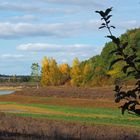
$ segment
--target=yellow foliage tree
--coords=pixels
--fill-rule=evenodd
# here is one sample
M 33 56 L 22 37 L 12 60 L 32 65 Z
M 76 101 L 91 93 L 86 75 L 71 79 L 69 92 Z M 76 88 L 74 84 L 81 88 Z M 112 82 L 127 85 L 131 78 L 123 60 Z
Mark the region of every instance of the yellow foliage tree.
M 91 80 L 92 74 L 93 69 L 92 68 L 91 64 L 87 63 L 86 63 L 83 69 L 83 84 L 87 84 L 88 81 Z
M 50 85 L 50 76 L 49 78 L 50 68 L 49 63 L 50 63 L 48 58 L 46 57 L 44 57 L 42 61 L 42 68 L 40 69 L 42 69 L 41 73 L 42 71 L 41 76 L 41 83 L 43 86 L 46 85 Z
M 44 57 L 42 61 L 42 68 L 41 83 L 43 85 L 47 85 L 45 86 L 50 85 L 60 85 L 61 83 L 62 74 L 61 73 L 59 69 L 55 60 L 55 59 L 52 58 L 50 59 L 46 57 Z
M 64 64 L 59 65 L 59 69 L 62 75 L 62 79 L 61 80 L 62 84 L 63 84 L 69 80 L 70 78 L 70 68 L 68 64 L 64 63 Z
M 73 63 L 70 75 L 71 75 L 71 84 L 76 86 L 80 86 L 82 82 L 82 71 L 80 67 L 80 61 L 77 59 L 79 58 L 75 58 L 73 61 Z
M 61 83 L 62 74 L 61 73 L 55 60 L 56 59 L 51 58 L 50 61 L 50 72 L 49 77 L 50 75 L 50 81 L 51 85 L 60 85 Z

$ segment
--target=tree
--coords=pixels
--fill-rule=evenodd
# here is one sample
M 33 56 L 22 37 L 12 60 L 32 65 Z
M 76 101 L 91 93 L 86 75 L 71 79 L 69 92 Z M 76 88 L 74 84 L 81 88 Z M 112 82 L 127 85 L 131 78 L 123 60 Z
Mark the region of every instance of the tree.
M 37 87 L 38 89 L 39 76 L 39 64 L 37 63 L 33 63 L 31 67 L 32 70 L 31 75 L 31 79 L 32 81 L 37 83 Z
M 129 44 L 128 41 L 122 41 L 117 37 L 112 34 L 111 29 L 111 28 L 115 28 L 114 26 L 110 25 L 110 19 L 112 15 L 110 15 L 110 13 L 112 10 L 112 8 L 109 8 L 104 11 L 96 11 L 96 13 L 100 14 L 102 20 L 104 21 L 99 28 L 99 29 L 106 28 L 108 29 L 110 35 L 106 36 L 112 40 L 112 41 L 116 46 L 113 51 L 110 52 L 110 54 L 114 54 L 118 57 L 110 63 L 110 68 L 115 64 L 121 61 L 122 62 L 126 63 L 125 64 L 122 69 L 123 73 L 127 74 L 127 76 L 132 75 L 133 75 L 136 80 L 135 87 L 132 89 L 125 91 L 127 90 L 122 90 L 122 86 L 117 82 L 116 83 L 114 91 L 115 91 L 115 102 L 118 103 L 123 100 L 125 100 L 125 102 L 122 102 L 122 105 L 120 107 L 123 115 L 126 110 L 130 113 L 137 114 L 135 115 L 140 115 L 140 109 L 136 109 L 136 106 L 140 105 L 139 101 L 140 99 L 140 57 L 137 52 L 138 50 L 139 49 L 135 47 L 136 45 L 137 44 L 132 44 L 132 46 L 127 45 Z M 127 51 L 129 48 L 129 53 L 127 53 Z
M 51 85 L 56 85 L 54 86 L 59 85 L 61 84 L 62 75 L 59 69 L 55 60 L 56 59 L 51 58 L 50 61 L 50 66 L 49 64 L 50 68 L 50 74 L 49 72 L 50 81 Z
M 93 69 L 90 63 L 86 63 L 83 69 L 83 85 L 87 84 L 91 79 L 92 77 L 92 73 Z
M 62 75 L 61 80 L 61 84 L 65 84 L 66 82 L 70 80 L 70 68 L 68 64 L 64 63 L 64 64 L 59 65 L 59 69 Z
M 80 86 L 82 82 L 82 71 L 80 67 L 80 60 L 79 62 L 78 58 L 75 58 L 73 61 L 72 67 L 70 75 L 71 75 L 71 84 L 76 86 Z
M 50 61 L 47 57 L 44 57 L 42 61 L 41 75 L 41 83 L 43 86 L 47 85 L 45 86 L 50 85 L 50 76 L 49 78 L 50 69 L 49 62 L 50 64 L 49 60 Z
M 60 71 L 58 66 L 55 60 L 56 59 L 44 57 L 42 61 L 42 70 L 41 79 L 41 83 L 43 86 L 56 85 L 60 85 L 61 83 L 62 75 L 61 71 Z

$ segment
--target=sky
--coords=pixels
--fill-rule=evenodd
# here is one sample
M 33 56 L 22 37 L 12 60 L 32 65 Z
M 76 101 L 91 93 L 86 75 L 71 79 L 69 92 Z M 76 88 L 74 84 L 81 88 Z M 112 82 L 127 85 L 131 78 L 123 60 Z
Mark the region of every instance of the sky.
M 41 67 L 41 62 L 44 56 L 56 58 L 58 64 L 63 63 L 67 63 L 71 65 L 72 61 L 76 56 L 81 61 L 85 60 L 100 53 L 106 42 L 110 41 L 105 36 L 109 34 L 106 29 L 100 30 L 98 28 L 101 24 L 100 20 L 100 16 L 94 11 L 99 10 L 105 10 L 106 8 L 113 7 L 113 11 L 112 12 L 113 16 L 111 20 L 112 24 L 117 28 L 113 31 L 114 35 L 119 36 L 125 32 L 129 29 L 140 27 L 140 0 L 75 0 L 10 0 L 0 0 L 0 74 L 17 75 L 30 75 L 31 71 L 31 67 L 32 63 L 38 63 Z

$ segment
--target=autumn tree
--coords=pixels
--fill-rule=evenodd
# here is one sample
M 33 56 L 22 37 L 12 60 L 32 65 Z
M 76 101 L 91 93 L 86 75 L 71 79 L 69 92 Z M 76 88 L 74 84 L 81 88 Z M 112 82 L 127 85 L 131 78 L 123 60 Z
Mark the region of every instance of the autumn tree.
M 42 61 L 42 69 L 41 80 L 41 84 L 45 86 L 52 85 L 60 85 L 61 83 L 62 75 L 61 71 L 60 71 L 56 61 L 54 60 L 56 59 L 44 57 Z
M 51 85 L 60 85 L 61 84 L 62 74 L 60 71 L 56 62 L 55 59 L 51 58 L 50 61 L 49 68 L 50 72 L 49 70 L 49 76 Z
M 49 78 L 50 74 L 49 76 L 50 70 L 50 65 L 49 67 L 50 60 L 46 57 L 44 57 L 42 61 L 41 75 L 41 84 L 44 85 L 42 86 L 47 85 L 45 86 L 50 85 L 50 76 Z
M 73 62 L 70 75 L 71 75 L 71 84 L 76 86 L 80 86 L 82 82 L 82 71 L 80 67 L 80 60 L 79 62 L 78 58 L 75 58 L 73 61 Z
M 83 73 L 83 85 L 87 84 L 90 80 L 91 81 L 93 74 L 93 68 L 91 64 L 90 63 L 86 63 L 84 66 L 82 73 Z
M 59 65 L 59 69 L 61 73 L 62 77 L 61 75 L 61 84 L 65 84 L 66 82 L 70 80 L 70 66 L 68 64 L 64 63 Z

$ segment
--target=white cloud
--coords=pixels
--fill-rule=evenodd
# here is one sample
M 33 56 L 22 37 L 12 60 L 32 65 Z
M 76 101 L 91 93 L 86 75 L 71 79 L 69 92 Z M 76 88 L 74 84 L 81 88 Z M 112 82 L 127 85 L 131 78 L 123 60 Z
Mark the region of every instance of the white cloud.
M 38 36 L 61 36 L 61 32 L 59 31 L 62 27 L 62 25 L 60 24 L 38 24 L 22 23 L 18 23 L 16 24 L 7 22 L 5 23 L 0 23 L 0 38 L 12 38 L 21 37 Z
M 16 23 L 4 22 L 0 22 L 0 38 L 6 39 L 10 38 L 25 37 L 45 36 L 62 37 L 66 37 L 73 36 L 79 34 L 79 32 L 84 31 L 91 31 L 91 29 L 97 29 L 99 25 L 100 22 L 96 20 L 94 21 L 89 21 L 91 20 L 82 22 L 61 23 L 44 24 L 40 24 L 24 23 Z M 93 30 L 92 31 L 93 33 Z
M 20 54 L 1 54 L 0 57 L 1 59 L 5 60 L 9 59 L 7 60 L 15 60 L 24 59 L 26 57 L 24 55 Z
M 21 3 L 23 4 L 12 3 L 6 2 L 2 2 L 4 3 L 0 3 L 0 10 L 4 10 L 17 11 L 22 11 L 26 12 L 24 11 L 29 12 L 35 11 L 39 12 L 40 10 L 40 8 L 26 4 Z
M 44 51 L 48 52 L 46 51 L 51 52 L 59 52 L 57 51 L 62 52 L 68 51 L 70 54 L 71 50 L 72 52 L 74 51 L 78 51 L 82 49 L 88 49 L 92 47 L 91 45 L 83 44 L 79 44 L 65 45 L 49 44 L 45 43 L 47 44 L 43 43 L 45 44 L 41 43 L 30 43 L 26 44 L 23 44 L 18 46 L 17 49 L 23 51 L 32 51 L 30 52 L 39 51 L 43 51 L 44 53 Z
M 54 44 L 40 43 L 30 43 L 26 44 L 22 44 L 17 47 L 17 50 L 21 51 L 32 52 L 41 52 L 45 54 L 50 57 L 53 57 L 59 59 L 61 58 L 63 60 L 67 58 L 67 59 L 77 57 L 84 58 L 86 59 L 92 57 L 94 55 L 96 55 L 100 53 L 102 49 L 102 47 L 97 47 L 92 45 L 86 44 L 71 44 L 67 45 L 61 44 L 63 45 L 58 44 Z
M 98 7 L 102 7 L 103 5 L 101 1 L 99 2 L 98 2 L 94 0 L 40 0 L 40 1 L 49 3 L 58 4 L 63 5 L 61 4 L 68 5 L 78 6 L 85 7 L 93 7 L 91 8 L 95 7 L 97 8 Z
M 100 28 L 101 22 L 100 20 L 93 19 L 95 20 L 91 20 L 83 21 L 84 20 L 78 21 L 67 22 L 49 23 L 32 23 L 22 22 L 20 23 L 0 22 L 0 29 L 1 27 L 0 34 L 0 38 L 5 39 L 24 38 L 33 37 L 31 38 L 38 37 L 50 37 L 50 38 L 54 37 L 59 39 L 60 38 L 66 38 L 86 36 L 87 37 L 91 35 L 91 34 L 98 35 L 99 32 L 103 32 L 102 31 L 98 31 L 99 26 Z M 136 20 L 130 20 L 126 21 L 112 22 L 112 25 L 116 26 L 118 32 L 119 31 L 123 31 L 124 33 L 124 30 L 134 28 L 139 27 L 139 22 Z M 26 18 L 30 17 L 30 15 L 28 16 L 24 18 Z
M 126 21 L 121 21 L 116 24 L 117 27 L 121 29 L 126 29 L 124 30 L 128 29 L 140 27 L 139 22 L 136 21 L 138 20 L 130 20 Z
M 38 17 L 37 17 L 33 15 L 25 15 L 21 16 L 15 16 L 8 18 L 13 21 L 18 21 L 16 22 L 20 21 L 21 23 L 21 21 L 25 22 L 29 21 L 27 22 L 31 21 L 35 21 L 38 20 Z
M 32 4 L 30 3 L 27 4 L 23 3 L 17 3 L 4 2 L 0 3 L 0 11 L 15 11 L 19 12 L 34 13 L 53 14 L 71 14 L 76 12 L 80 10 L 77 9 L 71 8 L 63 8 L 51 7 L 47 7 L 47 8 L 43 5 L 37 4 L 37 2 Z

